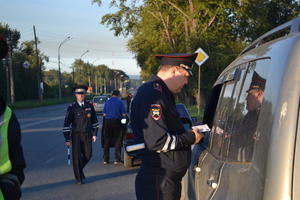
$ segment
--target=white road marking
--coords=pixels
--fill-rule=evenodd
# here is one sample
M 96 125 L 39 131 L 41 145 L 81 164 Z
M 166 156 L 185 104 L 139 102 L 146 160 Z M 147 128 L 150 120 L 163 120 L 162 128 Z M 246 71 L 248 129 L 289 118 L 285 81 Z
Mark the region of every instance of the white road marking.
M 21 127 L 22 129 L 33 126 L 40 124 L 45 123 L 52 121 L 59 120 L 63 119 L 65 116 L 58 116 L 60 117 L 53 118 L 47 119 L 49 120 L 44 120 L 31 123 L 23 125 L 21 125 Z

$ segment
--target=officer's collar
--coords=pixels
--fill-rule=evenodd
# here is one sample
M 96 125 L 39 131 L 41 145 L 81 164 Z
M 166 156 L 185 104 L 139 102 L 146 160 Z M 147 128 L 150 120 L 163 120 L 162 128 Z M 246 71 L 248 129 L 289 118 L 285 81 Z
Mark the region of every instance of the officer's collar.
M 171 95 L 172 96 L 174 97 L 174 95 L 170 90 L 166 84 L 161 78 L 156 75 L 152 75 L 150 78 L 150 81 L 156 81 L 160 83 L 163 88 L 163 91 L 168 91 Z
M 150 77 L 150 81 L 158 81 L 161 85 L 163 87 L 168 89 L 169 90 L 167 86 L 163 80 L 159 77 L 157 75 L 153 75 Z
M 85 101 L 79 102 L 80 101 L 75 101 L 77 102 L 79 106 L 84 105 L 85 105 Z

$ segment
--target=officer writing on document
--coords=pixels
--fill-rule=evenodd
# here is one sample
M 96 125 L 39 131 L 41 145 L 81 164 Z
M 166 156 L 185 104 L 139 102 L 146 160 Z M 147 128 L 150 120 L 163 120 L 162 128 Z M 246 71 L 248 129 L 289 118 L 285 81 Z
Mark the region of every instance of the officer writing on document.
M 0 95 L 0 200 L 16 200 L 20 199 L 21 195 L 21 189 L 20 187 L 23 182 L 25 177 L 23 171 L 25 167 L 25 162 L 22 148 L 21 143 L 21 132 L 19 123 L 16 117 L 10 108 L 6 104 L 5 100 Z M 8 48 L 6 43 L 4 39 L 0 37 L 0 60 L 6 56 Z
M 184 86 L 188 83 L 188 79 L 192 76 L 191 68 L 195 61 L 197 54 L 172 54 L 156 55 L 161 64 L 156 75 L 138 89 L 131 104 L 131 125 L 137 141 L 145 143 L 145 148 L 141 156 L 142 164 L 136 178 L 135 185 L 137 200 L 156 200 L 160 199 L 175 200 L 179 200 L 181 192 L 181 180 L 190 164 L 191 158 L 191 145 L 197 143 L 205 136 L 196 129 L 186 131 L 183 126 L 179 114 L 176 109 L 175 99 L 174 94 L 179 93 Z
M 65 118 L 63 131 L 65 140 L 67 146 L 72 146 L 72 153 L 73 169 L 75 177 L 77 184 L 82 184 L 85 177 L 83 169 L 88 162 L 92 156 L 92 141 L 95 142 L 97 134 L 98 126 L 99 126 L 96 114 L 93 106 L 89 102 L 85 101 L 85 95 L 88 87 L 81 85 L 74 87 L 74 92 L 76 99 L 68 108 Z

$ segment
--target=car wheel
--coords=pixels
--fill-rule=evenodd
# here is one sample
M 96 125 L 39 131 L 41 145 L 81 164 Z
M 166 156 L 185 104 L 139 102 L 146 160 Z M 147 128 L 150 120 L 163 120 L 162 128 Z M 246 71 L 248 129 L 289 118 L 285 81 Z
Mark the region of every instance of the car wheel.
M 127 167 L 132 167 L 133 165 L 133 158 L 132 157 L 128 155 L 126 151 L 124 151 L 124 166 Z

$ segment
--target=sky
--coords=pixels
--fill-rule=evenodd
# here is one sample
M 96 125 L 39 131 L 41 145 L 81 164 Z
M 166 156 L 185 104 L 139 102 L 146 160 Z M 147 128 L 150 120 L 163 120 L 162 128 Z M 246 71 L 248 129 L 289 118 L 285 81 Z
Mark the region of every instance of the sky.
M 37 37 L 41 42 L 37 47 L 47 56 L 49 56 L 49 63 L 45 63 L 46 69 L 58 69 L 58 48 L 60 43 L 69 36 L 72 38 L 63 44 L 60 49 L 61 61 L 61 71 L 72 72 L 71 65 L 75 59 L 79 59 L 84 52 L 89 51 L 81 57 L 83 61 L 91 63 L 95 65 L 100 64 L 104 64 L 113 69 L 118 69 L 122 70 L 129 75 L 139 75 L 140 70 L 132 53 L 127 50 L 127 41 L 131 38 L 125 38 L 121 36 L 116 37 L 113 32 L 105 25 L 100 24 L 101 18 L 105 14 L 117 11 L 109 6 L 110 0 L 103 0 L 103 4 L 100 8 L 97 4 L 92 4 L 90 0 L 0 0 L 1 4 L 0 9 L 0 22 L 8 24 L 11 28 L 16 29 L 21 33 L 21 41 L 33 40 L 34 36 L 33 31 L 33 25 L 35 25 Z

